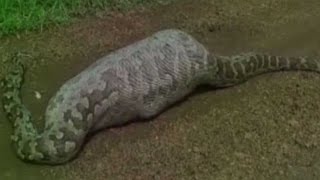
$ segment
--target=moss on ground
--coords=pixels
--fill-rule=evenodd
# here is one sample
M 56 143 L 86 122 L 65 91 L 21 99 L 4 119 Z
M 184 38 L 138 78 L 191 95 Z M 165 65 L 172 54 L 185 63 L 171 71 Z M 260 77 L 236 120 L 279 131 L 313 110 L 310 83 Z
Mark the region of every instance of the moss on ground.
M 51 25 L 59 25 L 69 23 L 77 17 L 81 17 L 91 15 L 99 16 L 102 12 L 109 11 L 120 10 L 122 11 L 131 9 L 138 6 L 144 6 L 162 4 L 168 3 L 172 0 L 71 0 L 67 1 L 59 0 L 0 0 L 0 37 L 11 34 L 17 34 L 18 32 L 34 30 L 41 31 Z

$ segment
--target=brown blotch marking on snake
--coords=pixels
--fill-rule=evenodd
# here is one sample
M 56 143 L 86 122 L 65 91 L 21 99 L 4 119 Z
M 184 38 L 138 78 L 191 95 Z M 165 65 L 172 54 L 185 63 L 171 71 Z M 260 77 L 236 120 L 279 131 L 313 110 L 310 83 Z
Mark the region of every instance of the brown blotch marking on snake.
M 57 146 L 55 147 L 61 147 L 57 145 L 62 144 L 64 144 L 65 141 L 73 141 L 77 139 L 78 139 L 78 134 L 73 133 L 69 128 L 65 127 L 61 127 L 59 130 L 59 132 L 54 132 L 56 133 L 50 133 L 49 136 L 50 140 L 53 140 Z M 60 131 L 62 134 L 63 132 L 63 137 L 61 138 L 57 137 L 57 136 Z
M 177 53 L 169 44 L 165 44 L 164 46 L 160 48 L 160 51 L 164 59 L 161 59 L 161 57 L 156 57 L 155 62 L 156 65 L 158 69 L 157 71 L 161 80 L 165 80 L 168 81 L 168 76 L 171 78 L 172 82 L 173 83 L 168 86 L 170 87 L 164 87 L 164 89 L 163 90 L 167 92 L 165 93 L 169 93 L 171 91 L 176 91 L 178 88 L 179 81 L 178 80 L 175 76 L 175 59 L 177 55 Z
M 184 67 L 187 65 L 183 65 L 183 63 L 189 63 L 190 65 L 190 70 L 188 69 L 180 69 L 180 75 L 181 73 L 180 80 L 181 81 L 185 83 L 189 82 L 193 81 L 192 82 L 196 81 L 196 83 L 200 83 L 207 80 L 204 80 L 200 74 L 201 74 L 207 71 L 208 66 L 209 65 L 205 63 L 208 62 L 203 60 L 207 58 L 206 56 L 206 52 L 203 50 L 200 52 L 196 52 L 188 50 L 187 49 L 186 54 L 185 54 L 188 60 L 188 62 L 182 61 L 178 62 L 182 64 L 181 66 L 179 67 Z M 188 75 L 183 74 L 184 70 L 187 74 Z M 189 85 L 187 84 L 186 84 L 184 85 Z
M 180 75 L 181 73 L 180 79 L 183 79 L 184 81 L 186 86 L 188 86 L 193 83 L 190 81 L 194 79 L 194 74 L 192 74 L 191 67 L 192 66 L 193 66 L 191 61 L 178 61 L 178 65 L 179 67 L 183 67 L 185 69 L 180 69 Z M 184 51 L 177 51 L 178 55 L 177 55 L 179 59 L 187 59 L 188 57 L 185 53 Z
M 264 69 L 268 69 L 272 68 L 270 64 L 270 62 L 269 55 L 264 54 L 263 56 L 264 62 Z
M 23 145 L 18 147 L 21 148 L 22 152 L 28 152 L 29 151 L 30 152 L 30 147 L 31 143 L 29 141 L 28 143 L 20 144 Z M 41 152 L 41 149 L 38 144 L 35 148 L 35 149 L 37 152 Z M 24 158 L 28 159 L 28 158 L 26 155 Z M 27 153 L 30 154 L 31 154 L 31 153 Z
M 201 48 L 198 47 L 198 45 L 195 52 L 192 46 L 190 51 L 190 47 L 186 43 L 184 46 L 186 50 L 186 55 L 189 61 L 189 62 L 197 64 L 199 67 L 199 69 L 204 69 L 206 65 L 205 66 L 205 61 L 202 60 L 205 59 L 206 52 L 205 49 Z M 195 67 L 195 65 L 192 65 L 192 67 Z
M 141 65 L 139 65 L 133 66 L 130 61 L 124 65 L 124 67 L 129 74 L 128 75 L 129 85 L 134 89 L 138 89 L 137 85 L 141 85 L 137 81 L 137 77 L 139 77 L 140 73 L 141 73 L 143 79 L 142 80 L 147 87 L 143 88 L 148 89 L 148 93 L 143 96 L 143 100 L 144 102 L 148 102 L 153 99 L 157 97 L 159 93 L 158 94 L 158 89 L 153 87 L 153 85 L 158 75 L 158 69 L 153 66 L 152 63 L 145 59 L 146 57 L 139 55 L 137 55 L 142 53 L 138 50 L 137 54 L 135 61 L 141 61 Z M 138 99 L 140 96 L 140 94 L 135 94 L 140 92 L 138 91 L 133 91 L 132 98 Z M 161 61 L 160 57 L 154 61 Z M 153 57 L 156 58 L 158 57 Z
M 94 96 L 89 95 L 90 100 L 95 102 L 93 106 L 92 107 L 88 106 L 91 108 L 91 112 L 93 112 L 94 120 L 96 120 L 104 117 L 107 112 L 109 112 L 109 107 L 101 107 L 107 110 L 104 111 L 100 113 L 102 114 L 96 114 L 94 111 L 96 105 L 100 105 L 103 106 L 103 104 L 101 104 L 101 102 L 109 98 L 109 97 L 113 92 L 117 92 L 121 94 L 121 91 L 123 91 L 126 85 L 123 78 L 117 76 L 117 70 L 111 68 L 102 73 L 101 78 L 100 80 L 107 84 L 106 85 L 104 89 L 100 91 L 101 90 L 96 91 Z M 100 97 L 98 100 L 97 98 L 100 96 Z
M 235 75 L 233 64 L 232 66 L 232 62 L 228 61 L 225 61 L 224 64 L 224 73 L 226 78 L 229 79 L 234 79 L 236 74 Z
M 198 72 L 199 69 L 203 69 L 204 67 L 204 66 L 203 62 L 199 61 L 199 59 L 196 59 L 188 61 L 191 63 L 190 71 L 191 69 L 190 73 L 194 75 Z
M 304 68 L 313 69 L 318 69 L 318 63 L 313 59 L 306 57 L 301 57 L 300 60 L 301 58 L 301 62 L 304 67 Z
M 278 66 L 281 68 L 288 68 L 289 66 L 289 62 L 287 58 L 280 56 L 281 57 L 276 57 L 278 60 Z
M 89 128 L 85 126 L 88 124 L 83 122 L 85 122 L 84 118 L 88 115 L 81 112 L 80 112 L 82 116 L 83 119 L 81 119 L 72 115 L 72 110 L 68 109 L 63 115 L 63 118 L 66 123 L 70 123 L 68 122 L 71 121 L 74 127 L 75 128 L 79 130 L 80 129 L 86 130 Z
M 264 56 L 265 55 L 259 54 L 257 55 L 257 59 L 258 59 L 262 61 L 262 67 L 260 68 L 264 69 L 264 70 L 269 68 L 268 61 Z
M 250 56 L 250 63 L 252 67 L 252 72 L 254 73 L 259 69 L 258 64 L 259 63 L 255 56 Z
M 264 69 L 264 66 L 265 62 L 262 56 L 263 55 L 258 54 L 254 57 L 256 57 L 256 61 L 257 60 L 259 65 L 258 66 L 259 69 Z
M 223 57 L 219 57 L 219 55 L 216 59 L 218 69 L 218 73 L 217 73 L 220 79 L 224 79 L 224 61 Z
M 100 100 L 105 97 L 103 93 L 102 92 L 102 91 L 96 89 L 94 90 L 90 93 L 89 93 L 86 91 L 82 91 L 81 93 L 81 97 L 84 98 L 88 98 L 89 105 L 88 107 L 88 111 L 87 109 L 88 114 L 86 115 L 88 115 L 90 111 L 90 113 L 94 113 L 94 108 L 95 108 L 96 104 L 99 104 Z M 94 119 L 96 116 L 97 115 L 93 114 Z M 83 116 L 84 119 L 87 116 Z
M 271 68 L 277 68 L 277 60 L 276 56 L 269 56 L 269 59 Z
M 149 88 L 149 92 L 148 90 L 147 94 L 143 95 L 143 101 L 144 105 L 148 105 L 146 106 L 152 105 L 154 100 L 158 97 L 163 94 L 166 94 L 167 92 L 163 87 L 153 88 L 152 88 L 150 84 Z M 164 92 L 161 92 L 162 91 Z
M 153 93 L 152 91 L 151 94 L 157 94 L 163 96 L 164 96 L 170 93 L 170 90 L 169 92 L 168 87 L 164 86 L 160 86 L 157 92 L 156 89 Z M 152 97 L 148 95 L 147 97 L 146 95 L 146 99 L 148 97 Z M 169 87 L 171 87 L 170 85 Z
M 76 110 L 77 108 L 78 112 L 80 112 L 84 121 L 85 117 L 87 117 L 87 116 L 90 112 L 88 107 L 84 107 L 86 106 L 81 103 L 78 103 L 76 106 Z M 87 99 L 88 101 L 88 98 L 84 98 Z
M 218 64 L 217 59 L 218 58 L 214 55 L 210 53 L 210 55 L 209 53 L 207 58 L 208 60 L 208 67 L 211 68 L 215 68 L 217 71 L 218 67 L 217 62 Z
M 256 58 L 254 56 L 250 56 L 248 60 L 243 62 L 245 63 L 244 64 L 246 73 L 254 73 L 256 71 L 257 67 L 255 66 L 257 66 L 256 62 L 257 64 Z
M 46 127 L 45 132 L 47 132 L 50 134 L 47 134 L 49 139 L 53 146 L 57 152 L 58 155 L 62 157 L 68 155 L 74 151 L 67 152 L 65 151 L 66 145 L 65 143 L 67 142 L 71 142 L 75 143 L 75 146 L 73 150 L 74 150 L 80 147 L 82 143 L 83 142 L 78 142 L 78 141 L 83 139 L 79 139 L 79 134 L 76 134 L 67 127 L 61 127 L 57 130 L 59 131 L 48 131 L 48 130 L 53 128 L 51 127 L 55 124 L 50 124 Z M 40 145 L 44 145 L 47 143 L 43 141 L 49 140 L 41 138 L 39 140 L 41 141 L 37 143 Z M 37 146 L 38 149 L 49 148 L 47 147 L 41 147 Z M 85 135 L 86 134 L 83 134 L 83 138 Z M 41 152 L 40 150 L 38 151 Z
M 293 57 L 289 57 L 288 59 L 290 64 L 290 68 L 293 69 L 297 69 L 301 68 L 301 64 L 302 66 L 301 62 L 302 62 L 301 58 Z
M 81 98 L 86 98 L 88 101 L 88 108 L 84 107 L 84 105 L 80 104 L 76 105 L 79 112 L 81 112 L 82 116 L 83 119 L 79 121 L 79 119 L 74 119 L 76 118 L 71 119 L 76 126 L 77 128 L 82 127 L 83 130 L 88 130 L 90 129 L 92 124 L 94 124 L 94 121 L 102 118 L 106 112 L 99 112 L 99 114 L 98 115 L 95 111 L 95 107 L 98 106 L 103 106 L 102 101 L 106 100 L 113 91 L 124 89 L 120 87 L 123 83 L 123 79 L 117 76 L 116 72 L 117 72 L 115 69 L 111 68 L 104 71 L 101 75 L 99 80 L 105 83 L 105 88 L 101 90 L 99 89 L 95 89 L 90 93 L 89 94 L 89 89 L 85 89 L 81 90 L 80 95 Z M 67 114 L 68 118 L 71 114 L 71 111 Z M 101 108 L 108 109 L 107 107 L 103 107 Z M 67 117 L 65 120 L 68 121 Z
M 160 71 L 159 72 L 160 77 L 165 77 L 166 74 L 172 74 L 174 71 L 174 62 L 177 55 L 177 53 L 170 44 L 166 44 L 159 49 L 161 54 L 160 57 L 156 57 L 155 62 L 157 66 Z
M 143 63 L 143 58 L 141 55 L 141 51 L 135 51 L 132 56 L 133 57 L 129 59 L 125 57 L 119 61 L 120 67 L 121 67 L 126 71 L 127 75 L 127 79 L 129 84 L 127 84 L 132 90 L 130 95 L 131 97 L 130 98 L 137 100 L 139 99 L 139 91 L 137 91 L 133 90 L 138 88 L 137 85 L 140 85 L 139 80 L 140 79 L 138 79 L 143 71 L 143 70 L 139 69 L 143 66 L 139 63 Z M 149 81 L 153 79 L 153 77 L 148 76 L 149 79 L 146 79 Z M 155 70 L 150 68 L 149 70 L 153 72 Z
M 247 70 L 250 70 L 250 66 L 248 62 L 247 64 L 247 61 L 245 61 L 242 59 L 236 59 L 236 63 L 237 62 L 241 63 L 244 70 L 245 75 L 246 74 L 247 74 L 251 73 Z
M 263 64 L 263 60 L 259 58 L 257 57 L 259 56 L 254 56 L 254 57 L 256 61 L 257 66 L 256 64 L 257 68 L 258 69 L 262 69 Z
M 237 74 L 236 79 L 244 79 L 245 77 L 245 70 L 241 63 L 239 62 L 234 62 L 234 67 L 236 72 L 237 70 Z
M 310 68 L 314 69 L 319 70 L 319 64 L 315 59 L 307 57 L 305 57 L 307 66 Z

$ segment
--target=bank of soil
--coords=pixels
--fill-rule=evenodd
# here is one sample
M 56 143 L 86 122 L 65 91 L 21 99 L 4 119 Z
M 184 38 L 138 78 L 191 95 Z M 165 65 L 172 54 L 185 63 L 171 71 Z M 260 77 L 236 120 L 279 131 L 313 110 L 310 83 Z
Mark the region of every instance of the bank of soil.
M 39 178 L 52 179 L 56 178 L 65 179 L 218 179 L 316 179 L 320 177 L 320 149 L 319 145 L 320 133 L 319 109 L 320 103 L 320 76 L 314 73 L 298 72 L 281 72 L 258 76 L 240 85 L 230 88 L 200 92 L 189 98 L 150 121 L 141 123 L 135 123 L 122 127 L 104 130 L 98 133 L 90 139 L 77 159 L 65 165 L 53 167 L 25 164 L 16 159 L 9 142 L 10 126 L 1 114 L 0 130 L 1 134 L 0 145 L 2 152 L 0 156 L 0 177 L 11 179 L 22 177 L 33 179 Z M 48 100 L 62 83 L 76 74 L 100 57 L 111 51 L 134 42 L 162 29 L 169 28 L 179 28 L 192 34 L 212 52 L 225 55 L 230 55 L 250 51 L 267 52 L 280 55 L 293 56 L 307 55 L 315 58 L 319 57 L 320 41 L 320 14 L 320 2 L 316 0 L 301 1 L 297 0 L 234 1 L 202 0 L 197 1 L 183 0 L 164 6 L 147 9 L 139 9 L 126 13 L 112 12 L 99 17 L 89 17 L 81 20 L 68 27 L 53 27 L 40 33 L 35 32 L 17 37 L 9 37 L 1 40 L 0 47 L 1 60 L 6 60 L 10 51 L 21 50 L 29 53 L 33 58 L 25 58 L 28 69 L 22 95 L 27 105 L 38 120 L 36 124 L 41 127 L 43 114 Z M 1 67 L 1 78 L 10 64 L 6 61 Z M 38 101 L 34 96 L 34 91 L 39 91 L 43 97 Z

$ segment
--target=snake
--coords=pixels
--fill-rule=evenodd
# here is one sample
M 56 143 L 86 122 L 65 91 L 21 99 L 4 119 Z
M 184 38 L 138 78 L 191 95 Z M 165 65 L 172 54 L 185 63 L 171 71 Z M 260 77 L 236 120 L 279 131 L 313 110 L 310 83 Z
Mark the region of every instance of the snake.
M 44 116 L 45 124 L 41 131 L 34 126 L 31 113 L 23 103 L 21 96 L 21 88 L 23 84 L 26 69 L 18 55 L 13 57 L 14 68 L 2 79 L 1 84 L 3 91 L 2 98 L 3 110 L 13 129 L 11 137 L 13 147 L 18 157 L 23 161 L 41 164 L 57 165 L 66 163 L 75 159 L 81 150 L 89 134 L 114 126 L 121 125 L 140 119 L 152 118 L 170 106 L 181 100 L 201 86 L 206 85 L 213 88 L 223 88 L 233 86 L 244 82 L 254 76 L 265 73 L 279 71 L 305 71 L 320 72 L 320 63 L 315 58 L 305 57 L 292 57 L 278 56 L 265 53 L 246 52 L 228 56 L 219 55 L 208 50 L 205 46 L 188 33 L 178 29 L 165 29 L 153 33 L 148 37 L 116 50 L 100 58 L 91 64 L 82 71 L 65 82 L 48 101 Z

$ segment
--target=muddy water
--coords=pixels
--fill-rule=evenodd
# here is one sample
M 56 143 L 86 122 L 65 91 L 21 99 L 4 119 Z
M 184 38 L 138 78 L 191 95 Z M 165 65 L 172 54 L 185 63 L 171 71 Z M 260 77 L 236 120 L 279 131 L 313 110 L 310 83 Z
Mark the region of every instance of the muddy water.
M 0 156 L 0 179 L 42 178 L 81 179 L 205 179 L 213 178 L 218 179 L 316 179 L 320 177 L 319 151 L 320 125 L 318 109 L 320 105 L 320 76 L 313 73 L 288 72 L 262 75 L 238 86 L 226 89 L 199 93 L 165 112 L 152 121 L 132 124 L 128 126 L 104 131 L 91 138 L 78 159 L 66 165 L 55 167 L 37 166 L 20 162 L 11 150 L 8 138 L 11 131 L 8 122 L 0 121 L 0 145 L 2 152 Z M 48 100 L 62 83 L 83 69 L 103 54 L 133 42 L 161 29 L 168 28 L 180 28 L 192 34 L 213 52 L 228 55 L 248 51 L 259 51 L 291 56 L 306 55 L 318 58 L 320 46 L 320 24 L 319 17 L 320 5 L 317 0 L 300 1 L 296 0 L 269 0 L 261 1 L 251 0 L 243 2 L 228 0 L 223 1 L 207 0 L 193 1 L 185 0 L 163 7 L 134 11 L 127 14 L 114 13 L 98 18 L 89 17 L 64 28 L 52 28 L 44 32 L 21 35 L 19 39 L 12 37 L 1 40 L 0 54 L 5 57 L 8 51 L 23 50 L 33 55 L 33 59 L 26 59 L 29 69 L 23 91 L 24 100 L 37 119 L 36 123 L 40 128 L 42 124 L 41 118 Z M 34 98 L 34 91 L 39 91 L 42 95 L 40 101 Z M 3 76 L 8 63 L 5 63 L 0 72 Z

